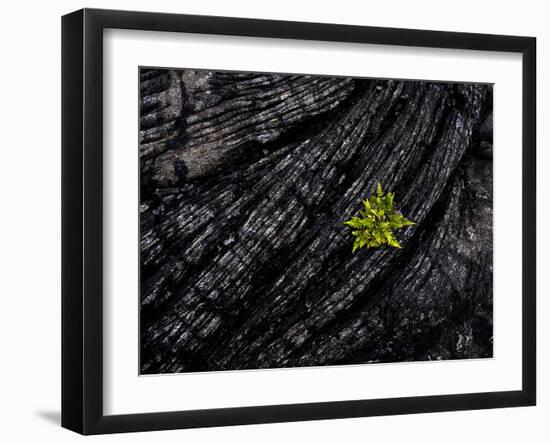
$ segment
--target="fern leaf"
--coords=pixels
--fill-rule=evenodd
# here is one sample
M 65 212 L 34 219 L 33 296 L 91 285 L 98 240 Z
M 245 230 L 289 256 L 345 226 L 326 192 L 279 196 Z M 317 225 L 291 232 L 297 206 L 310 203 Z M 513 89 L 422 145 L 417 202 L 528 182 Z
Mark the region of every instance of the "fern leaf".
M 350 220 L 343 222 L 346 226 L 352 229 L 351 233 L 354 238 L 352 253 L 362 248 L 370 249 L 380 247 L 384 245 L 395 248 L 401 249 L 402 247 L 395 234 L 396 229 L 397 230 L 416 224 L 406 218 L 394 208 L 394 192 L 389 192 L 384 194 L 381 183 L 377 182 L 376 193 L 370 196 L 362 201 L 364 210 L 358 212 L 360 216 L 352 216 Z

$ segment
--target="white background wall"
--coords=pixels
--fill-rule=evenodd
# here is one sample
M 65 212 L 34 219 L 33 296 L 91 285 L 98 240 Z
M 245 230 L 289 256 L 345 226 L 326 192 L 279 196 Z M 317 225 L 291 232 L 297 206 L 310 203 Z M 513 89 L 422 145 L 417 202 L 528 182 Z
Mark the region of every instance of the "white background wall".
M 486 2 L 466 0 L 451 2 L 421 0 L 363 1 L 354 0 L 322 1 L 274 0 L 268 2 L 237 0 L 200 0 L 181 2 L 135 0 L 30 2 L 13 0 L 2 4 L 0 93 L 0 337 L 0 439 L 7 442 L 31 441 L 50 442 L 69 442 L 85 438 L 59 428 L 60 397 L 60 16 L 82 7 L 126 9 L 382 26 L 536 36 L 538 40 L 538 76 L 539 226 L 550 222 L 549 180 L 542 177 L 542 170 L 550 170 L 549 155 L 543 155 L 544 122 L 550 120 L 550 89 L 544 89 L 543 78 L 550 70 L 550 11 L 543 0 L 503 1 Z M 344 441 L 409 442 L 517 441 L 546 442 L 550 440 L 550 385 L 547 374 L 550 370 L 550 322 L 544 322 L 550 304 L 545 298 L 550 285 L 549 234 L 539 227 L 539 325 L 539 383 L 537 407 L 480 411 L 400 416 L 135 434 L 94 437 L 93 441 L 135 441 L 140 442 L 189 441 L 214 442 Z

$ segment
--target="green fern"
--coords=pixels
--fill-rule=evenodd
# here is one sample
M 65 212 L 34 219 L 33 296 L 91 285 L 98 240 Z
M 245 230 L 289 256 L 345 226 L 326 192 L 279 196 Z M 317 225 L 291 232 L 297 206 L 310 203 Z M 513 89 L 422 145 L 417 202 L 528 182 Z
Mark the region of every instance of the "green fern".
M 343 223 L 352 229 L 351 235 L 355 237 L 352 253 L 363 247 L 368 248 L 376 248 L 385 245 L 397 248 L 402 248 L 396 237 L 394 231 L 415 224 L 394 209 L 394 193 L 390 193 L 384 194 L 381 184 L 377 183 L 376 194 L 371 195 L 369 199 L 363 200 L 364 211 L 359 211 L 360 217 L 354 216 L 349 220 Z

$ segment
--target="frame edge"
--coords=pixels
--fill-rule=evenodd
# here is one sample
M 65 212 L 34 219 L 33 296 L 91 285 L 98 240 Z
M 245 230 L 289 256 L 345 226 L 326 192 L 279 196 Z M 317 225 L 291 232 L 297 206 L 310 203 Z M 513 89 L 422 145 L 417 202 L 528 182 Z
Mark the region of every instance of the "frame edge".
M 84 409 L 83 384 L 84 382 L 83 345 L 83 210 L 82 194 L 83 190 L 83 132 L 84 118 L 83 83 L 84 79 L 83 50 L 84 36 L 83 11 L 80 10 L 62 17 L 62 143 L 62 316 L 62 354 L 61 425 L 66 428 L 79 433 L 84 433 L 83 413 Z
M 536 324 L 537 282 L 537 273 L 536 266 L 537 262 L 536 243 L 537 220 L 536 215 L 537 210 L 536 203 L 536 158 L 537 154 L 536 142 L 536 37 L 526 38 L 522 54 L 522 155 L 523 169 L 522 188 L 523 196 L 522 219 L 522 252 L 523 258 L 522 277 L 522 386 L 530 405 L 535 406 L 537 401 L 537 380 L 536 376 L 537 368 Z

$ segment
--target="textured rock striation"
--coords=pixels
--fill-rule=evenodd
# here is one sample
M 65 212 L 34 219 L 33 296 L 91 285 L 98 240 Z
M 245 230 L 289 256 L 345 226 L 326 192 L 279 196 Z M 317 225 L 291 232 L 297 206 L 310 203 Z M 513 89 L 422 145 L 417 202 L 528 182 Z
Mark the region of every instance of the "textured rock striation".
M 141 301 L 140 338 L 141 372 L 145 374 L 219 370 L 492 357 L 492 85 L 361 79 L 296 75 L 143 69 L 141 75 L 140 157 L 141 167 Z M 343 221 L 354 215 L 379 182 L 395 195 L 396 206 L 416 224 L 398 232 L 402 250 L 381 248 L 351 253 L 353 239 Z

